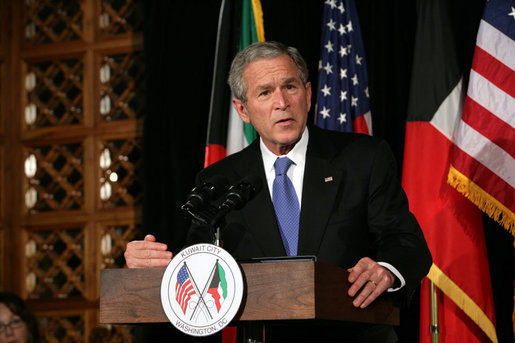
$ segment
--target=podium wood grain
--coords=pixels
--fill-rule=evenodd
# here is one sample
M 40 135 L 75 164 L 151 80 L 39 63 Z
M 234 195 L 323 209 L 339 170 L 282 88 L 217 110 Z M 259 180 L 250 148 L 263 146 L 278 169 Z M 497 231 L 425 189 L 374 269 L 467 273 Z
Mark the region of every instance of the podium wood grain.
M 101 270 L 100 303 L 100 323 L 150 323 L 167 322 L 168 320 L 162 308 L 160 292 L 161 284 L 161 280 L 166 268 L 121 269 L 111 269 Z
M 322 262 L 275 262 L 271 263 L 241 263 L 245 285 L 244 299 L 234 320 L 241 321 L 255 321 L 303 319 L 315 319 L 338 320 L 399 325 L 399 310 L 387 301 L 381 298 L 365 309 L 358 309 L 352 306 L 352 300 L 347 294 L 348 286 L 347 277 L 348 273 L 344 269 Z M 160 284 L 165 268 L 147 268 L 143 269 L 114 269 L 101 271 L 100 323 L 137 323 L 168 322 L 160 303 Z

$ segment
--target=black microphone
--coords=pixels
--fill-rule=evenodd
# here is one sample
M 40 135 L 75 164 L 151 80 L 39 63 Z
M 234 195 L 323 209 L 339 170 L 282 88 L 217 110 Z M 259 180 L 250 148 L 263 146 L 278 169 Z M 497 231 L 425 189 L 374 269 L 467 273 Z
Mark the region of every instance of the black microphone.
M 255 175 L 249 175 L 236 184 L 230 187 L 228 191 L 224 197 L 225 199 L 222 203 L 218 208 L 219 211 L 216 217 L 220 218 L 225 215 L 232 210 L 239 209 L 243 208 L 250 199 L 261 190 L 262 186 L 262 180 L 259 176 Z
M 181 209 L 189 212 L 193 212 L 205 209 L 210 202 L 218 198 L 228 190 L 229 186 L 228 181 L 226 177 L 221 175 L 215 175 L 207 181 L 201 185 L 193 188 L 188 195 L 187 200 L 185 204 L 181 206 Z

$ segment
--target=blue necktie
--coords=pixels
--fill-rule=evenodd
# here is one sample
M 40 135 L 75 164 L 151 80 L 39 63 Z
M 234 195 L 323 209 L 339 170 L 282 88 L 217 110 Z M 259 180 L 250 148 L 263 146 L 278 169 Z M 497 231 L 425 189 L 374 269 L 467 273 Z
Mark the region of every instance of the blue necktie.
M 290 166 L 293 162 L 286 157 L 276 159 L 275 166 L 276 176 L 273 185 L 273 202 L 283 243 L 288 256 L 296 256 L 298 248 L 299 224 L 299 219 L 300 211 L 298 199 L 295 190 L 291 181 L 286 174 Z

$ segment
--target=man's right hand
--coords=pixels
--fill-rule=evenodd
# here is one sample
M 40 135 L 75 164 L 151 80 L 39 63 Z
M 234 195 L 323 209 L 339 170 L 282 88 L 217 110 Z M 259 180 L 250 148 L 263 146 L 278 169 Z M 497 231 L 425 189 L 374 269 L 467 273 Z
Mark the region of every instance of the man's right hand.
M 124 254 L 127 266 L 130 268 L 157 267 L 163 267 L 168 265 L 172 257 L 172 253 L 167 250 L 167 245 L 162 243 L 156 242 L 156 238 L 151 234 L 145 236 L 144 240 L 140 241 L 132 241 L 128 243 Z

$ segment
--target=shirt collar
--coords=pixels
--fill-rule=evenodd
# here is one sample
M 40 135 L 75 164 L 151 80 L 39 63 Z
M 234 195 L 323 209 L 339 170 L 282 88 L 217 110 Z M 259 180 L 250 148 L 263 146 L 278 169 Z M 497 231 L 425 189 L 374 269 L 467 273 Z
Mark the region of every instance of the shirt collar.
M 302 135 L 300 140 L 296 143 L 292 150 L 287 154 L 281 156 L 285 156 L 292 160 L 295 165 L 299 165 L 304 163 L 306 154 L 309 137 L 308 128 L 306 127 Z M 260 147 L 264 165 L 265 172 L 267 173 L 273 171 L 275 162 L 278 156 L 271 152 L 266 146 L 260 137 Z

